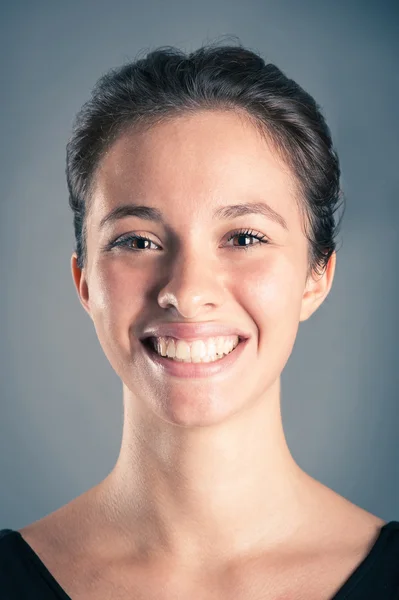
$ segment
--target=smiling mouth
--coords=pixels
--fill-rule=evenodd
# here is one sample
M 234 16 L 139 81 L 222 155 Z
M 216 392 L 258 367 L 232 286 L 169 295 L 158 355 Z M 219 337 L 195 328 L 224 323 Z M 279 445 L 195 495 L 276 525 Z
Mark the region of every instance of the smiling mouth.
M 140 341 L 150 352 L 154 354 L 158 357 L 162 359 L 170 360 L 171 362 L 175 362 L 191 364 L 204 364 L 217 362 L 223 359 L 233 353 L 240 344 L 245 340 L 238 335 L 238 341 L 236 344 L 229 352 L 220 354 L 207 355 L 199 357 L 199 356 L 191 358 L 178 358 L 174 356 L 170 357 L 171 356 L 164 355 L 158 352 L 156 348 L 156 337 L 148 337 Z

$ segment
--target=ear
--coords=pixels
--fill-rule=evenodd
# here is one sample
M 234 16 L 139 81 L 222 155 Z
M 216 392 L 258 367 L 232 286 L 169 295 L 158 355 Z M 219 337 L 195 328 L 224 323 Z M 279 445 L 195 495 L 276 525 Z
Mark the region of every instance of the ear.
M 89 297 L 89 291 L 84 268 L 83 270 L 80 269 L 77 262 L 77 255 L 74 251 L 71 258 L 71 266 L 72 276 L 78 295 L 80 301 L 83 307 L 92 319 L 92 317 L 90 310 Z
M 314 274 L 309 275 L 303 296 L 299 321 L 305 321 L 318 309 L 330 291 L 334 277 L 336 262 L 336 252 L 333 252 L 322 275 L 322 276 Z

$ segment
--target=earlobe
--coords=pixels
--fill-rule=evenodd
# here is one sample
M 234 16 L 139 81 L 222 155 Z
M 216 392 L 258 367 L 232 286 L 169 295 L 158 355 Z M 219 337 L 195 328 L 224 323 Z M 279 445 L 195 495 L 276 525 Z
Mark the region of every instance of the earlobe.
M 89 315 L 91 317 L 90 307 L 89 302 L 89 292 L 84 270 L 80 269 L 77 262 L 77 256 L 74 251 L 71 258 L 71 268 L 72 276 L 79 299 L 83 307 Z
M 316 311 L 323 302 L 330 291 L 334 277 L 336 264 L 336 252 L 334 251 L 329 260 L 326 267 L 321 275 L 315 274 L 310 275 L 307 281 L 303 296 L 299 321 L 305 321 Z

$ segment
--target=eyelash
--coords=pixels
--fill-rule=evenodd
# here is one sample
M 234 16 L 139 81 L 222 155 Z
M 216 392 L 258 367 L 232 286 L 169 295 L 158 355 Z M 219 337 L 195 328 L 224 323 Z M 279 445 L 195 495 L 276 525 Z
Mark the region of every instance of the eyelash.
M 105 249 L 110 250 L 115 247 L 124 247 L 130 251 L 135 252 L 144 252 L 149 250 L 149 248 L 140 249 L 128 247 L 127 244 L 133 240 L 146 240 L 154 244 L 156 243 L 146 237 L 139 234 L 127 234 L 110 243 Z M 231 233 L 227 241 L 229 241 L 237 236 L 241 236 L 252 237 L 259 240 L 259 244 L 252 244 L 241 246 L 234 246 L 232 248 L 248 250 L 256 246 L 269 243 L 265 235 L 253 231 L 248 229 L 243 229 Z

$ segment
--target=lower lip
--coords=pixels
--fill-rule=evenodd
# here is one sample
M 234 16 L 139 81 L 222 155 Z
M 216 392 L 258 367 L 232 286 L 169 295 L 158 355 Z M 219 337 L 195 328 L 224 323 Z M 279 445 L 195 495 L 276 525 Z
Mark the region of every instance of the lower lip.
M 162 357 L 149 347 L 142 343 L 145 352 L 152 362 L 160 366 L 164 372 L 176 377 L 187 378 L 201 378 L 216 375 L 224 371 L 233 365 L 239 359 L 247 344 L 248 338 L 239 342 L 235 349 L 224 357 L 213 362 L 203 363 L 190 363 L 180 362 Z

